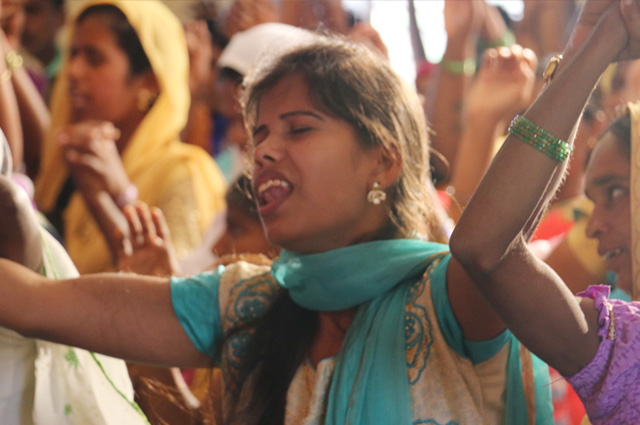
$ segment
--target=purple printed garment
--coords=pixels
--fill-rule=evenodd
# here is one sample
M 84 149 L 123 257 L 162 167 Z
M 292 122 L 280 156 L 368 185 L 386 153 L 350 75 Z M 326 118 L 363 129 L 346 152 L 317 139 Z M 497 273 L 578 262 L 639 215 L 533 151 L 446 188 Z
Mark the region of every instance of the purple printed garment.
M 608 299 L 610 289 L 607 285 L 590 286 L 585 292 L 577 295 L 594 299 L 595 306 L 599 313 L 599 334 L 601 342 L 594 359 L 580 371 L 567 379 L 572 385 L 583 402 L 587 413 L 593 425 L 620 425 L 640 423 L 640 302 L 626 302 Z

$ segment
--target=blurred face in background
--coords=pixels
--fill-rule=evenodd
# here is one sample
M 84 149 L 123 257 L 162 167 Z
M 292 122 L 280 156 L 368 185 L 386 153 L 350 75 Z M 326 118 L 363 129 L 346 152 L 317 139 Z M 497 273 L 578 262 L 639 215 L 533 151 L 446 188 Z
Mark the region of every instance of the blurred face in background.
M 153 76 L 147 73 L 134 77 L 130 73 L 130 63 L 126 54 L 118 45 L 114 34 L 99 17 L 91 15 L 76 25 L 71 41 L 68 65 L 66 70 L 69 83 L 69 95 L 73 121 L 98 120 L 112 122 L 118 129 L 137 124 L 146 112 L 138 107 L 139 92 L 148 87 Z
M 616 273 L 618 286 L 630 295 L 632 284 L 632 263 L 630 185 L 631 170 L 629 157 L 621 141 L 609 131 L 602 138 L 593 151 L 591 158 L 586 171 L 586 186 L 585 193 L 594 203 L 594 209 L 587 226 L 587 237 L 598 239 L 598 254 L 604 258 L 608 270 Z
M 55 56 L 55 43 L 58 32 L 64 23 L 64 13 L 62 5 L 58 5 L 54 0 L 26 0 L 24 7 L 25 13 L 25 19 L 22 40 L 23 47 L 45 65 Z

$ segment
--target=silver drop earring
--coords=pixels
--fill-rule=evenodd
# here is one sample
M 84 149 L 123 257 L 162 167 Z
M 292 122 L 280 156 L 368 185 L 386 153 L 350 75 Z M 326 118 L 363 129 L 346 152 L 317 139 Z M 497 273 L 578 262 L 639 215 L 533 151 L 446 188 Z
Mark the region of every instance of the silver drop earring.
M 377 205 L 386 200 L 386 193 L 380 189 L 380 183 L 377 181 L 373 181 L 372 189 L 368 192 L 367 197 L 367 201 L 372 204 Z

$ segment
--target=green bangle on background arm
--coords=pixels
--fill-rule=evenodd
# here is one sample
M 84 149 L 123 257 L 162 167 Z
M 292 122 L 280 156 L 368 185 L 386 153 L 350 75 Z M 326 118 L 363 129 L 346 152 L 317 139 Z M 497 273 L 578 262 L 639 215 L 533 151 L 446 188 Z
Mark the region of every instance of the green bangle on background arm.
M 477 64 L 476 60 L 472 58 L 468 58 L 463 60 L 458 61 L 454 60 L 442 60 L 439 65 L 441 70 L 453 74 L 457 74 L 467 76 L 472 76 L 476 73 Z

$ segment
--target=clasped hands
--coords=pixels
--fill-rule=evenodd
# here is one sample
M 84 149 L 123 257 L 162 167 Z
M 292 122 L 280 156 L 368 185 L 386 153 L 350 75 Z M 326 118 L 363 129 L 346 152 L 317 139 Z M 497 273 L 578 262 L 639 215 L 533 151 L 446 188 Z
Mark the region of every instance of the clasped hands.
M 106 192 L 114 199 L 118 199 L 130 185 L 130 181 L 124 169 L 118 149 L 117 141 L 121 135 L 119 131 L 112 123 L 92 120 L 73 124 L 59 130 L 56 134 L 56 141 L 62 150 L 63 156 L 76 185 L 85 198 L 99 192 Z

